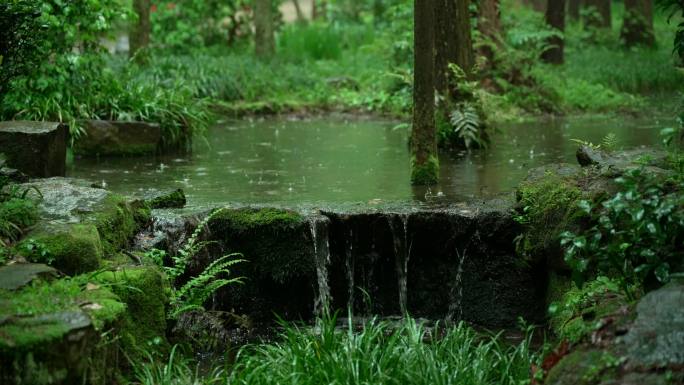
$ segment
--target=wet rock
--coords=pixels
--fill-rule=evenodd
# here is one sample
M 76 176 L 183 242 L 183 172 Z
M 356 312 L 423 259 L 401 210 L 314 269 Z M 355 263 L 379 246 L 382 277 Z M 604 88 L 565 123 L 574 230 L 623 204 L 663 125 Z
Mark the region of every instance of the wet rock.
M 85 129 L 85 135 L 78 139 L 74 147 L 75 154 L 84 156 L 150 155 L 158 152 L 162 137 L 160 125 L 153 123 L 92 120 L 87 120 L 83 122 Z
M 38 201 L 38 207 L 41 220 L 26 236 L 23 243 L 37 242 L 44 247 L 40 255 L 31 255 L 36 249 L 24 248 L 25 254 L 33 261 L 48 262 L 68 274 L 80 273 L 99 268 L 102 258 L 112 256 L 122 248 L 127 246 L 140 227 L 149 221 L 150 209 L 143 202 L 129 201 L 124 197 L 99 188 L 92 188 L 87 181 L 64 178 L 47 178 L 33 181 L 19 186 L 28 191 L 28 195 Z
M 183 189 L 176 189 L 176 190 L 153 194 L 145 198 L 149 204 L 152 209 L 160 209 L 181 208 L 185 207 L 187 202 Z
M 151 223 L 135 236 L 133 243 L 134 250 L 147 251 L 154 249 L 164 250 L 170 255 L 177 255 L 179 250 L 196 227 L 202 217 L 206 216 L 209 212 L 185 213 L 179 212 L 175 210 L 154 210 L 152 214 Z
M 662 288 L 646 295 L 639 303 L 636 308 L 637 316 L 629 331 L 622 340 L 628 358 L 630 367 L 643 368 L 684 367 L 684 282 L 674 282 Z
M 5 154 L 8 167 L 16 169 L 32 177 L 42 177 L 65 176 L 66 166 L 67 127 L 61 123 L 20 121 L 0 122 L 0 151 Z
M 49 283 L 43 282 L 10 292 L 0 290 L 0 381 L 3 385 L 48 384 L 66 385 L 86 383 L 96 385 L 111 383 L 118 372 L 116 357 L 119 351 L 119 326 L 123 319 L 126 307 L 106 288 L 90 285 L 84 290 L 78 282 L 67 280 L 56 280 Z
M 44 264 L 18 263 L 0 267 L 0 289 L 9 290 L 16 290 L 21 288 L 38 279 L 45 280 L 53 279 L 59 276 L 58 272 L 53 268 Z
M 603 170 L 604 174 L 608 176 L 618 176 L 627 169 L 644 166 L 658 170 L 662 172 L 669 167 L 667 152 L 647 147 L 636 148 L 628 150 L 612 152 L 608 152 L 599 148 L 583 145 L 577 149 L 576 155 L 578 162 L 582 167 L 595 166 Z
M 29 176 L 16 169 L 5 167 L 0 166 L 0 178 L 5 178 L 11 182 L 20 183 L 24 183 L 29 181 Z

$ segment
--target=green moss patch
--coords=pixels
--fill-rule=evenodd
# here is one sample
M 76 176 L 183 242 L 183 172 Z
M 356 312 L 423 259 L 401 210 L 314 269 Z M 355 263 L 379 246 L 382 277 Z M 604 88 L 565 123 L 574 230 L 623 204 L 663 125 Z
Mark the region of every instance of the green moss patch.
M 149 202 L 149 206 L 153 209 L 178 208 L 183 208 L 186 204 L 186 197 L 182 189 L 178 189 L 169 193 L 152 198 Z
M 70 225 L 56 224 L 49 224 L 40 227 L 30 233 L 17 247 L 20 253 L 33 262 L 46 263 L 69 275 L 74 275 L 95 270 L 100 267 L 103 254 L 103 248 L 99 233 L 96 227 L 90 224 L 74 224 Z
M 233 210 L 229 209 L 223 211 L 212 219 L 212 223 L 220 223 L 225 228 L 229 228 L 233 231 L 241 232 L 253 230 L 264 227 L 270 227 L 274 229 L 291 227 L 302 222 L 303 218 L 299 213 L 292 211 L 273 208 L 242 208 Z
M 150 343 L 162 346 L 166 345 L 165 335 L 166 331 L 166 307 L 168 303 L 168 284 L 162 273 L 153 267 L 129 267 L 116 271 L 105 272 L 97 275 L 96 280 L 101 284 L 108 287 L 114 293 L 127 305 L 126 320 L 123 333 L 123 347 L 127 352 L 136 353 L 138 347 L 147 347 Z
M 103 249 L 106 256 L 112 255 L 122 248 L 127 246 L 131 238 L 139 228 L 139 224 L 147 218 L 149 220 L 149 208 L 139 204 L 133 205 L 127 201 L 122 195 L 111 194 L 102 203 L 95 213 L 86 218 L 95 224 L 102 240 Z
M 523 255 L 531 257 L 546 257 L 550 254 L 555 255 L 560 255 L 560 234 L 564 231 L 571 229 L 577 224 L 583 215 L 577 204 L 582 198 L 582 193 L 573 178 L 565 177 L 549 171 L 539 179 L 522 183 L 518 190 L 519 212 L 517 220 L 525 225 L 526 229 L 519 243 L 519 250 Z
M 417 165 L 415 158 L 414 156 L 411 160 L 411 183 L 414 185 L 432 185 L 437 183 L 439 178 L 439 159 L 435 156 L 430 156 L 427 162 L 422 165 Z
M 85 328 L 92 325 L 95 330 L 102 331 L 105 326 L 114 322 L 125 312 L 126 305 L 120 302 L 117 296 L 106 288 L 88 283 L 87 277 L 81 276 L 71 279 L 62 279 L 50 283 L 37 281 L 19 291 L 0 290 L 0 314 L 6 321 L 0 324 L 0 351 L 15 350 L 30 350 L 39 348 L 43 344 L 53 342 L 62 338 L 74 328 Z M 88 315 L 84 321 L 82 314 Z

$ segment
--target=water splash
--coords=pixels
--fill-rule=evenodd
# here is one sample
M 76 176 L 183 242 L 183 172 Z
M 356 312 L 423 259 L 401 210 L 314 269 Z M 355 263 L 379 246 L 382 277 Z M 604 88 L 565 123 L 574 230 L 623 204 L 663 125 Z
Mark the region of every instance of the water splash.
M 398 279 L 399 297 L 399 302 L 401 313 L 404 315 L 408 313 L 407 306 L 407 287 L 408 265 L 410 254 L 410 246 L 408 240 L 408 214 L 398 214 L 396 217 L 389 221 L 393 236 L 395 253 L 396 269 Z M 398 217 L 402 225 L 400 230 L 395 228 L 395 221 Z
M 314 310 L 316 315 L 321 317 L 330 316 L 330 311 L 331 296 L 328 281 L 328 267 L 330 263 L 330 258 L 328 230 L 328 218 L 316 216 L 309 219 L 310 228 L 312 236 L 317 283 L 317 291 L 314 303 Z
M 459 262 L 454 284 L 451 290 L 450 299 L 451 299 L 447 316 L 447 321 L 452 322 L 462 321 L 463 317 L 463 310 L 462 306 L 463 296 L 463 274 L 465 259 L 466 261 L 467 250 L 464 248 L 462 253 L 456 248 L 456 252 Z

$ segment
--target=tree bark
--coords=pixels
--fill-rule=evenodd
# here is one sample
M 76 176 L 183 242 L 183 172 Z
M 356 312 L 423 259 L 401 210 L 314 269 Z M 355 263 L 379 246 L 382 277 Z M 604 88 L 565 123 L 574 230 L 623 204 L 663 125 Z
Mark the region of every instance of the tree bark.
M 469 0 L 434 0 L 435 6 L 435 24 L 434 28 L 435 48 L 435 87 L 440 94 L 454 96 L 449 87 L 450 71 L 448 67 L 452 63 L 457 65 L 467 74 L 471 73 L 474 62 L 474 58 L 470 25 Z
M 621 30 L 621 37 L 627 47 L 638 45 L 642 45 L 651 47 L 655 45 L 655 37 L 653 27 L 653 5 L 651 0 L 624 0 L 625 10 L 622 29 Z
M 551 27 L 563 33 L 565 30 L 565 14 L 566 0 L 548 0 L 547 9 L 545 16 L 546 23 Z M 564 60 L 564 37 L 556 36 L 548 39 L 548 43 L 551 47 L 542 53 L 542 58 L 545 62 L 555 64 L 562 64 Z
M 486 57 L 486 66 L 490 68 L 494 60 L 494 50 L 502 45 L 501 36 L 502 32 L 500 10 L 500 0 L 480 0 L 478 6 L 478 22 L 477 27 L 482 37 L 483 41 L 478 50 L 480 55 Z
M 579 20 L 580 16 L 581 0 L 569 0 L 568 2 L 567 13 L 568 11 L 568 16 L 571 20 L 575 21 Z
M 584 0 L 584 9 L 588 11 L 588 15 L 584 19 L 585 27 L 596 28 L 603 28 L 610 29 L 612 24 L 611 15 L 611 0 Z
M 435 36 L 434 28 L 436 7 L 437 0 L 414 0 L 414 78 L 413 101 L 413 123 L 411 141 L 412 160 L 411 169 L 411 182 L 415 185 L 427 185 L 435 183 L 438 179 L 438 164 L 434 114 L 435 92 L 434 76 L 435 64 L 434 46 Z
M 133 8 L 138 17 L 137 21 L 133 26 L 129 34 L 129 53 L 130 57 L 134 57 L 140 50 L 148 47 L 150 43 L 151 26 L 150 17 L 150 6 L 151 8 L 150 0 L 133 0 Z
M 255 0 L 254 16 L 255 28 L 255 52 L 258 57 L 265 58 L 272 56 L 275 51 L 275 42 L 273 26 L 272 7 L 271 0 Z
M 293 4 L 294 5 L 297 17 L 297 21 L 301 23 L 307 22 L 306 21 L 306 19 L 304 15 L 298 0 L 292 0 Z

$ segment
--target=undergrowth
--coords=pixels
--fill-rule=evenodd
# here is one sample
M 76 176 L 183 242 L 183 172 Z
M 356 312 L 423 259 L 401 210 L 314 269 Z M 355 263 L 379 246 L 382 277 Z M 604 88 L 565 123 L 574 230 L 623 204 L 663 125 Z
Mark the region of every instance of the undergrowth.
M 145 385 L 190 384 L 324 384 L 405 384 L 516 385 L 529 382 L 531 365 L 539 362 L 540 355 L 531 345 L 531 329 L 520 343 L 512 344 L 505 342 L 501 335 L 481 334 L 462 323 L 452 327 L 438 326 L 429 328 L 414 319 L 406 319 L 397 324 L 371 319 L 358 330 L 350 323 L 339 329 L 335 318 L 318 322 L 315 328 L 286 323 L 282 323 L 282 330 L 274 342 L 246 346 L 240 350 L 230 371 L 218 368 L 206 376 L 200 376 L 190 361 L 173 354 L 167 362 L 135 363 L 136 382 Z

